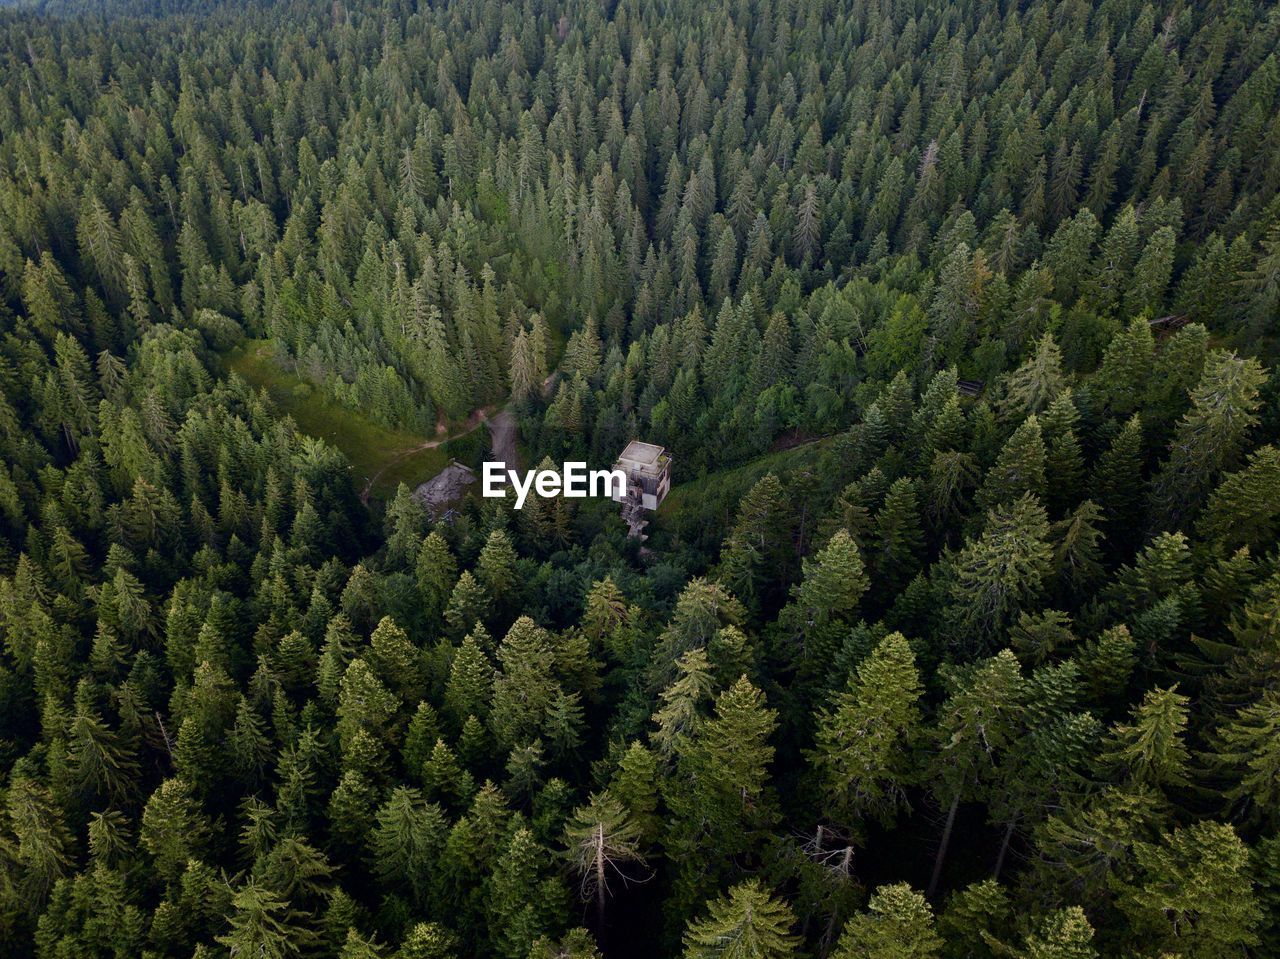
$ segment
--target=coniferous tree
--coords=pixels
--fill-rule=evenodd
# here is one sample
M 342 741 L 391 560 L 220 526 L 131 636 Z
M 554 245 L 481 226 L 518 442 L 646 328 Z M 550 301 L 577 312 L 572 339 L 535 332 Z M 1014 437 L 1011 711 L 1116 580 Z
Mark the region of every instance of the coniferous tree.
M 0 16 L 0 844 L 0 951 L 22 956 L 599 957 L 590 932 L 574 928 L 567 836 L 588 879 L 610 860 L 606 923 L 650 954 L 1037 956 L 1268 954 L 1280 940 L 1273 717 L 1280 627 L 1274 355 L 1280 276 L 1277 24 L 1269 5 L 1110 4 L 1095 18 L 1050 3 L 775 6 L 640 0 L 607 14 L 487 17 L 476 2 L 222 7 L 58 0 Z M 448 458 L 473 468 L 510 429 L 522 459 L 608 464 L 632 438 L 667 447 L 674 487 L 637 542 L 607 504 L 534 498 L 521 511 L 470 493 L 429 507 L 415 490 Z M 934 840 L 938 921 L 910 889 L 858 883 Z M 999 847 L 936 839 L 985 814 Z M 939 806 L 938 820 L 899 813 L 923 801 Z
M 796 939 L 789 931 L 795 918 L 786 904 L 775 899 L 754 879 L 731 888 L 726 896 L 709 903 L 707 918 L 690 923 L 684 937 L 684 958 L 689 959 L 783 959 L 796 954 Z
M 1006 507 L 998 507 L 988 511 L 986 528 L 978 539 L 970 542 L 956 557 L 952 594 L 953 607 L 963 632 L 977 641 L 987 641 L 1006 627 L 1025 604 L 1030 604 L 1040 596 L 1050 569 L 1051 551 L 1047 542 L 1048 526 L 1044 510 L 1031 493 L 1025 493 Z
M 640 828 L 630 817 L 627 809 L 607 791 L 591 795 L 589 803 L 575 811 L 566 828 L 565 836 L 573 869 L 582 876 L 583 899 L 594 898 L 597 928 L 603 926 L 606 902 L 610 894 L 608 883 L 612 873 L 625 877 L 625 867 L 635 863 L 643 865 L 644 861 L 639 843 Z
M 842 959 L 858 957 L 874 957 L 878 959 L 931 959 L 940 955 L 943 943 L 936 931 L 933 911 L 924 897 L 905 884 L 879 887 L 871 897 L 866 911 L 853 917 L 846 925 L 833 955 Z
M 831 813 L 845 825 L 856 828 L 863 816 L 890 822 L 906 801 L 906 787 L 913 782 L 916 772 L 912 749 L 924 730 L 918 704 L 922 691 L 911 648 L 902 634 L 893 633 L 881 641 L 820 716 L 815 748 L 809 759 L 821 783 Z
M 775 753 L 770 738 L 776 727 L 776 712 L 766 707 L 764 695 L 743 676 L 715 699 L 713 715 L 695 727 L 693 733 L 679 742 L 674 776 L 668 781 L 665 797 L 673 818 L 664 845 L 678 865 L 673 906 L 687 909 L 701 901 L 724 877 L 732 877 L 744 864 L 759 857 L 762 839 L 778 819 L 777 803 L 769 782 L 769 765 Z M 707 845 L 726 851 L 726 856 L 713 861 L 698 858 L 694 851 Z

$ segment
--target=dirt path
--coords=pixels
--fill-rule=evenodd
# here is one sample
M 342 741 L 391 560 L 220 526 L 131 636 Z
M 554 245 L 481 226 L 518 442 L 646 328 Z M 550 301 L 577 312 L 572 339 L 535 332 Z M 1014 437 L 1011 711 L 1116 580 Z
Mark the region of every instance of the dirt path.
M 512 469 L 519 469 L 519 464 L 516 441 L 516 426 L 514 418 L 509 409 L 505 408 L 491 416 L 493 407 L 473 411 L 466 420 L 461 431 L 427 441 L 401 451 L 381 466 L 367 481 L 361 493 L 361 501 L 367 505 L 374 486 L 386 470 L 417 453 L 437 447 L 447 442 L 468 435 L 484 424 L 489 428 L 495 461 L 501 461 Z
M 487 409 L 479 409 L 472 412 L 464 423 L 461 431 L 429 440 L 401 451 L 382 465 L 367 481 L 361 493 L 361 501 L 367 506 L 374 485 L 389 468 L 417 453 L 440 446 L 450 441 L 472 433 L 482 424 L 490 421 Z M 505 409 L 499 416 L 507 415 Z M 514 435 L 514 425 L 512 431 Z
M 519 469 L 519 464 L 516 440 L 516 426 L 514 417 L 509 409 L 505 408 L 487 420 L 491 436 L 494 460 L 503 462 L 506 469 Z

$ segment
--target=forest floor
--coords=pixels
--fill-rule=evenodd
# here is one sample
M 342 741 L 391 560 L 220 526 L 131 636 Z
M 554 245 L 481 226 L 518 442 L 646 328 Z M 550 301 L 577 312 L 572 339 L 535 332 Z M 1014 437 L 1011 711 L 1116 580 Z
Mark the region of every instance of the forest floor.
M 459 441 L 488 420 L 488 410 L 475 410 L 466 421 L 444 434 L 427 437 L 410 431 L 386 428 L 328 398 L 319 387 L 280 367 L 275 359 L 272 344 L 266 340 L 248 340 L 225 355 L 225 365 L 256 389 L 265 390 L 281 411 L 292 417 L 300 432 L 320 438 L 340 449 L 348 458 L 363 500 L 390 497 L 402 481 L 413 487 L 439 473 L 452 458 L 469 459 Z

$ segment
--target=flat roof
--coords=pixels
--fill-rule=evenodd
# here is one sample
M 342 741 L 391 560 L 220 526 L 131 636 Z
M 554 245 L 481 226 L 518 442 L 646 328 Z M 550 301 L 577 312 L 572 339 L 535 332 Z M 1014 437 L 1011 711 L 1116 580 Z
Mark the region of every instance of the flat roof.
M 630 441 L 619 458 L 644 465 L 654 465 L 665 452 L 663 447 L 639 441 Z

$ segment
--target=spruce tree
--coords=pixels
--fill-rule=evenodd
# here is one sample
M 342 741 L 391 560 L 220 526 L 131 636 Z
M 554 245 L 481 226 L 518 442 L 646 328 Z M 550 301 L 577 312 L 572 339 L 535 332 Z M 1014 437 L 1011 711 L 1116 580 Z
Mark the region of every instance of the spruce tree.
M 1247 849 L 1230 825 L 1207 821 L 1167 833 L 1159 843 L 1139 843 L 1135 850 L 1138 871 L 1135 882 L 1123 884 L 1118 905 L 1131 923 L 1133 942 L 1184 955 L 1211 959 L 1240 953 L 1258 943 L 1257 931 L 1262 918 L 1249 878 Z
M 889 824 L 906 802 L 906 787 L 915 780 L 916 764 L 912 753 L 923 732 L 919 706 L 922 690 L 911 648 L 903 635 L 894 633 L 884 638 L 849 678 L 846 686 L 820 715 L 814 751 L 808 756 L 831 816 L 846 827 L 857 828 L 861 819 L 868 816 Z
M 1028 492 L 1005 507 L 993 508 L 988 512 L 986 526 L 978 540 L 971 540 L 955 558 L 954 579 L 951 585 L 951 596 L 960 631 L 974 641 L 984 643 L 999 635 L 1023 608 L 1041 596 L 1051 565 L 1051 550 L 1047 540 L 1049 529 L 1044 510 L 1033 496 Z
M 796 920 L 789 906 L 771 896 L 758 880 L 750 880 L 730 888 L 727 895 L 708 903 L 708 917 L 690 923 L 684 935 L 683 959 L 783 959 L 796 955 L 797 943 L 790 929 Z
M 1221 472 L 1237 465 L 1249 429 L 1257 423 L 1258 393 L 1267 375 L 1256 358 L 1241 358 L 1224 350 L 1214 350 L 1207 355 L 1201 379 L 1191 394 L 1191 408 L 1179 422 L 1168 456 L 1153 480 L 1152 506 L 1160 523 L 1167 526 L 1184 520 L 1196 507 Z
M 872 896 L 865 911 L 851 918 L 845 926 L 833 956 L 839 959 L 934 959 L 941 954 L 943 942 L 936 932 L 933 912 L 925 898 L 904 883 L 879 887 Z

